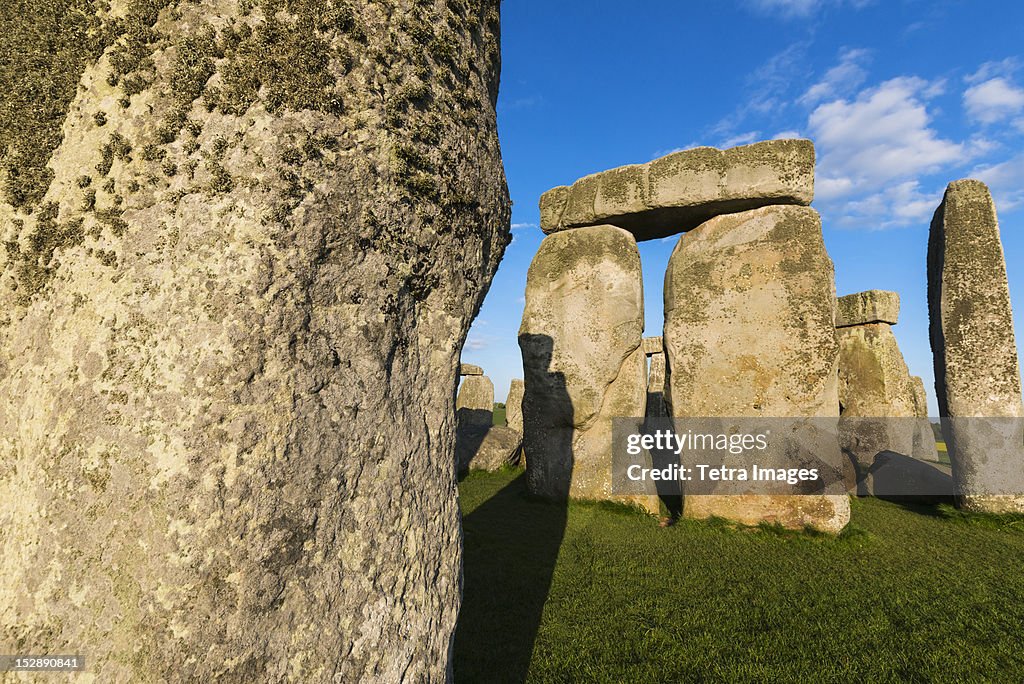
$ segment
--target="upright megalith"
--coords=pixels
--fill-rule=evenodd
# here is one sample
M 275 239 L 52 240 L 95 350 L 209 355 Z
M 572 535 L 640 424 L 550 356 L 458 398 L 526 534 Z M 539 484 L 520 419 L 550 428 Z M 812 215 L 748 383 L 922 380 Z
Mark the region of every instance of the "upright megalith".
M 552 234 L 544 239 L 528 270 L 525 308 L 519 335 L 524 371 L 523 422 L 528 484 L 533 493 L 551 498 L 612 499 L 612 417 L 643 419 L 646 394 L 646 360 L 641 344 L 644 317 L 640 256 L 635 240 L 627 231 L 611 226 L 597 226 Z M 636 500 L 647 506 L 649 497 Z
M 928 297 L 937 400 L 954 476 L 958 503 L 968 509 L 992 512 L 1024 512 L 1024 428 L 1020 374 L 1006 271 L 995 206 L 987 187 L 978 180 L 962 180 L 950 183 L 931 223 L 928 253 Z
M 651 355 L 649 361 L 647 392 L 646 416 L 653 417 L 668 417 L 664 394 L 666 377 L 665 354 L 660 352 Z
M 457 422 L 460 428 L 480 425 L 489 427 L 493 423 L 494 393 L 493 382 L 486 375 L 469 375 L 464 377 L 457 395 L 456 404 Z
M 506 415 L 506 425 L 521 432 L 523 429 L 523 420 L 522 405 L 524 393 L 524 384 L 522 379 L 514 378 L 511 382 L 505 405 Z
M 911 380 L 914 399 L 916 418 L 913 441 L 913 455 L 915 459 L 934 462 L 938 460 L 937 445 L 934 432 L 930 423 L 926 392 L 923 379 L 918 376 L 912 376 Z
M 832 262 L 825 250 L 819 216 L 811 207 L 775 206 L 716 217 L 681 237 L 671 257 L 665 279 L 665 311 L 664 344 L 670 371 L 666 391 L 675 418 L 732 417 L 834 417 L 838 415 L 837 374 L 838 346 L 834 324 L 835 298 Z M 849 498 L 844 494 L 686 496 L 683 513 L 688 517 L 720 516 L 751 525 L 765 521 L 795 528 L 809 526 L 836 533 L 849 522 Z M 836 471 L 843 463 L 837 440 L 831 439 L 814 458 Z
M 601 224 L 611 224 L 631 231 L 638 241 L 663 237 L 694 228 L 713 216 L 771 205 L 789 204 L 806 205 L 813 200 L 815 152 L 810 140 L 793 139 L 766 141 L 724 150 L 703 147 L 675 152 L 645 164 L 620 167 L 584 177 L 569 186 L 561 186 L 548 191 L 540 198 L 540 223 L 545 233 Z
M 102 682 L 446 681 L 460 596 L 461 541 L 453 449 L 457 356 L 509 238 L 509 202 L 501 165 L 494 107 L 498 83 L 498 2 L 391 2 L 387 12 L 371 1 L 263 3 L 158 1 L 47 3 L 47 12 L 14 12 L 0 34 L 0 52 L 10 56 L 17 39 L 38 41 L 40 26 L 62 7 L 74 8 L 54 23 L 57 31 L 83 31 L 82 44 L 55 35 L 60 65 L 16 57 L 21 73 L 13 89 L 0 93 L 4 195 L 0 207 L 0 426 L 0 646 L 6 653 L 85 653 L 89 675 Z M 28 151 L 43 161 L 15 179 L 8 173 Z M 24 107 L 46 93 L 42 108 Z M 51 89 L 57 75 L 69 88 Z
M 838 387 L 841 412 L 841 445 L 862 474 L 866 473 L 880 452 L 889 451 L 912 456 L 915 422 L 917 408 L 910 374 L 891 328 L 898 320 L 900 302 L 898 294 L 890 291 L 871 290 L 838 298 L 836 323 L 839 346 Z

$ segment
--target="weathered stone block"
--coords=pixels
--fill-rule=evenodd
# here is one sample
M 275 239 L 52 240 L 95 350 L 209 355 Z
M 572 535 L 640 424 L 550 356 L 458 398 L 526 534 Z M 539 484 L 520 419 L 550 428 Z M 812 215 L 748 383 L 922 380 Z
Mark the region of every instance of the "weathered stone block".
M 666 390 L 674 417 L 838 417 L 837 372 L 838 346 L 834 324 L 835 300 L 832 262 L 826 253 L 817 212 L 805 207 L 773 206 L 714 218 L 680 238 L 670 260 L 666 277 L 664 342 L 670 370 Z M 809 525 L 835 534 L 849 522 L 849 498 L 843 495 L 686 496 L 683 514 L 689 517 L 723 516 L 749 525 L 767 521 L 798 529 Z M 840 470 L 843 461 L 837 440 L 817 457 L 832 468 Z
M 475 425 L 490 426 L 493 422 L 494 390 L 493 383 L 487 376 L 479 375 L 470 375 L 463 378 L 456 400 L 456 410 L 459 426 Z
M 457 433 L 456 454 L 460 472 L 472 469 L 494 471 L 506 466 L 514 465 L 518 462 L 522 443 L 522 435 L 518 430 L 505 426 L 460 426 Z
M 1014 434 L 994 435 L 996 443 L 983 436 L 967 434 L 973 423 L 956 419 L 974 417 L 997 418 L 1020 418 L 1023 414 L 1021 395 L 1021 383 L 1005 263 L 995 206 L 987 187 L 980 181 L 967 179 L 950 183 L 931 223 L 928 256 L 930 335 L 934 362 L 937 399 L 941 417 L 954 419 L 951 423 L 944 421 L 945 439 L 950 456 L 959 505 L 969 509 L 993 512 L 1024 511 L 1024 490 L 1016 494 L 1006 492 L 1007 483 L 1020 483 L 1024 469 L 1024 421 L 1014 421 Z
M 522 379 L 515 378 L 511 380 L 510 388 L 507 396 L 506 405 L 506 422 L 507 426 L 522 432 L 523 427 L 522 410 L 522 404 L 524 393 L 524 385 Z
M 483 369 L 479 366 L 471 364 L 460 363 L 459 372 L 459 376 L 476 376 L 483 375 Z
M 841 328 L 849 326 L 877 323 L 886 323 L 893 326 L 897 323 L 900 306 L 900 299 L 898 293 L 890 291 L 876 290 L 871 290 L 839 297 L 837 303 L 836 327 Z
M 768 205 L 790 204 L 807 205 L 813 200 L 814 168 L 814 147 L 809 140 L 771 140 L 725 150 L 706 147 L 676 152 L 643 165 L 624 166 L 581 178 L 571 186 L 560 186 L 543 194 L 540 201 L 541 228 L 546 233 L 599 224 L 611 224 L 631 231 L 638 240 L 657 238 L 692 229 L 715 215 L 742 211 Z
M 642 340 L 642 344 L 645 355 L 650 356 L 657 354 L 663 353 L 663 340 L 661 336 L 655 337 L 644 337 Z
M 934 462 L 938 460 L 937 446 L 933 429 L 929 420 L 929 416 L 925 386 L 922 378 L 918 376 L 911 376 L 911 386 L 914 394 L 915 414 L 918 418 L 914 432 L 913 445 L 913 455 L 915 459 Z
M 839 397 L 842 419 L 840 423 L 840 442 L 844 451 L 859 467 L 863 480 L 858 492 L 869 495 L 873 490 L 868 472 L 880 452 L 892 452 L 908 456 L 913 454 L 916 408 L 909 372 L 890 325 L 886 323 L 869 323 L 836 329 L 839 345 Z
M 611 426 L 613 417 L 636 417 L 639 422 L 644 412 L 646 393 L 646 360 L 641 345 L 643 322 L 643 295 L 640 258 L 635 240 L 628 232 L 613 226 L 597 226 L 553 234 L 544 239 L 530 266 L 527 277 L 526 304 L 519 334 L 524 370 L 523 422 L 528 484 L 533 493 L 551 498 L 615 499 L 611 492 Z M 655 498 L 637 497 L 630 500 L 656 511 Z
M 666 375 L 665 353 L 654 353 L 649 358 L 646 416 L 651 417 L 667 417 L 668 413 L 664 396 Z M 653 339 L 661 341 L 661 337 Z

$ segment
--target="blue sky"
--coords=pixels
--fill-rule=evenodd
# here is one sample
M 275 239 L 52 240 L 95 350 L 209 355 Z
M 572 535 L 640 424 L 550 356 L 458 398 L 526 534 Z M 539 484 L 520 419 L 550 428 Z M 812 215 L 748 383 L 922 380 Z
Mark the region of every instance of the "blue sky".
M 513 0 L 502 3 L 502 76 L 497 119 L 513 205 L 513 238 L 463 350 L 462 360 L 481 365 L 494 381 L 497 401 L 504 401 L 511 377 L 523 377 L 517 334 L 522 315 L 527 268 L 543 237 L 538 225 L 538 197 L 547 189 L 608 168 L 647 161 L 677 149 L 706 145 L 725 147 L 776 137 L 807 137 L 815 141 L 818 159 L 814 207 L 822 214 L 826 245 L 835 264 L 838 295 L 874 288 L 896 290 L 902 298 L 901 322 L 893 329 L 912 373 L 924 377 L 933 416 L 936 412 L 928 331 L 925 264 L 928 224 L 947 182 L 969 176 L 988 182 L 996 199 L 1019 340 L 1024 326 L 1024 3 L 905 0 L 706 0 L 693 1 Z M 640 243 L 644 271 L 646 335 L 661 335 L 663 274 L 677 237 Z

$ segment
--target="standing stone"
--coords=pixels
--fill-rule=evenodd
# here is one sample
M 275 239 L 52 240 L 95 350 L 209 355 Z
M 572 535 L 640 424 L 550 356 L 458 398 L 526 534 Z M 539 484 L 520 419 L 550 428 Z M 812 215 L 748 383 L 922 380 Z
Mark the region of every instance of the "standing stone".
M 550 498 L 612 499 L 612 417 L 635 418 L 637 431 L 644 412 L 646 393 L 646 360 L 641 344 L 644 317 L 640 256 L 635 240 L 627 231 L 611 226 L 595 226 L 546 236 L 530 266 L 527 277 L 526 304 L 519 335 L 525 375 L 523 409 L 524 435 L 528 484 L 533 493 Z M 630 500 L 657 511 L 655 497 L 635 497 Z
M 899 297 L 895 292 L 872 290 L 838 298 L 836 322 L 839 347 L 839 397 L 842 420 L 840 424 L 840 439 L 843 449 L 854 461 L 860 474 L 865 476 L 862 493 L 870 493 L 870 483 L 865 475 L 879 453 L 889 451 L 908 456 L 913 453 L 914 428 L 917 411 L 909 371 L 891 328 L 898 321 Z
M 559 186 L 543 194 L 540 200 L 540 226 L 545 233 L 609 223 L 631 231 L 638 240 L 660 238 L 694 228 L 713 216 L 771 205 L 791 204 L 808 205 L 813 199 L 815 154 L 813 144 L 807 139 L 765 141 L 724 150 L 704 147 L 675 152 L 645 164 L 620 167 L 581 178 L 571 186 Z
M 510 388 L 506 400 L 506 425 L 521 432 L 523 429 L 523 421 L 522 404 L 524 393 L 524 385 L 522 379 L 515 378 L 511 380 Z
M 646 417 L 665 417 L 669 415 L 666 406 L 664 393 L 666 380 L 665 371 L 666 370 L 664 353 L 656 353 L 650 356 L 650 365 L 648 373 Z
M 6 12 L 0 53 L 21 55 L 19 45 L 62 46 L 55 61 L 18 56 L 15 86 L 0 93 L 3 169 L 25 168 L 14 187 L 6 170 L 0 212 L 0 413 L 0 645 L 6 653 L 82 653 L 96 682 L 355 682 L 446 681 L 460 596 L 461 537 L 453 451 L 457 356 L 509 239 L 509 202 L 500 159 L 494 107 L 498 83 L 498 3 L 393 2 L 388 12 L 368 0 L 327 3 L 156 2 L 52 2 L 45 11 Z M 419 49 L 425 35 L 447 51 Z
M 493 382 L 485 375 L 470 375 L 464 377 L 456 399 L 457 422 L 460 427 L 480 425 L 488 427 L 493 424 L 494 391 Z
M 461 363 L 459 369 L 459 376 L 478 376 L 483 375 L 483 370 L 480 366 L 471 364 Z
M 950 183 L 931 223 L 928 257 L 930 336 L 934 362 L 937 399 L 960 506 L 972 510 L 992 512 L 1024 512 L 1024 428 L 1020 374 L 1006 271 L 995 206 L 987 187 L 979 181 L 967 179 Z
M 933 429 L 928 419 L 929 415 L 927 401 L 927 396 L 923 379 L 918 376 L 912 376 L 911 379 L 914 396 L 916 421 L 913 442 L 913 455 L 915 459 L 933 462 L 938 460 L 937 446 Z
M 826 253 L 818 213 L 808 207 L 774 206 L 714 218 L 680 238 L 666 272 L 664 341 L 670 370 L 666 391 L 675 417 L 838 417 L 837 374 L 838 348 L 834 324 L 835 300 L 832 262 Z M 700 518 L 719 516 L 750 525 L 765 521 L 799 529 L 807 525 L 835 534 L 849 521 L 849 498 L 845 495 L 687 496 L 683 515 Z M 835 469 L 841 468 L 842 458 L 837 440 L 815 456 Z
M 644 337 L 642 340 L 642 344 L 645 355 L 649 356 L 649 357 L 655 354 L 663 353 L 663 340 L 661 336 L 655 337 Z

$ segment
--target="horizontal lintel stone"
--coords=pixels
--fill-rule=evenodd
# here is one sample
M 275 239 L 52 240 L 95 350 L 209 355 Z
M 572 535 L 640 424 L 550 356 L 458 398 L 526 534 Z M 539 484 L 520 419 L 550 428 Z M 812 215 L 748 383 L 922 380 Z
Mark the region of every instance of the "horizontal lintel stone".
M 897 322 L 900 308 L 900 299 L 898 293 L 890 291 L 878 290 L 870 290 L 848 295 L 838 298 L 836 317 L 836 328 L 875 323 L 887 323 L 894 326 Z
M 645 164 L 620 167 L 583 177 L 570 186 L 559 186 L 543 194 L 540 200 L 541 229 L 547 234 L 563 230 L 602 224 L 611 224 L 630 231 L 637 240 L 655 239 L 690 230 L 716 215 L 738 212 L 778 204 L 809 205 L 813 199 L 815 153 L 812 141 L 801 139 L 765 141 L 723 150 L 705 147 L 675 152 Z

